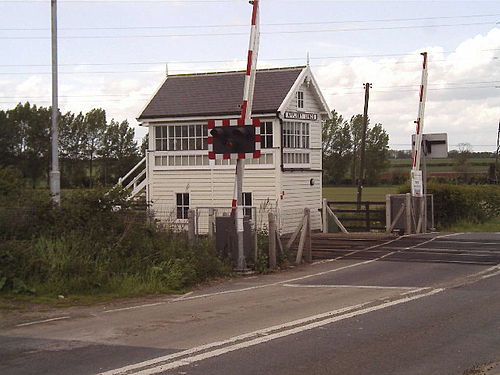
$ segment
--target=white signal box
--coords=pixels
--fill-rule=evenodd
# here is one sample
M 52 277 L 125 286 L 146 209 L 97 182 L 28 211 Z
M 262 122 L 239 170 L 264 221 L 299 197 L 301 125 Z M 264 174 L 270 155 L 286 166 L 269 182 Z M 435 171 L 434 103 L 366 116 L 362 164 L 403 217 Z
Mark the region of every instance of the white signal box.
M 447 133 L 434 133 L 430 134 L 422 134 L 422 149 L 423 155 L 427 158 L 448 158 L 448 150 Z M 415 139 L 416 135 L 414 133 L 412 136 L 412 154 L 415 150 Z

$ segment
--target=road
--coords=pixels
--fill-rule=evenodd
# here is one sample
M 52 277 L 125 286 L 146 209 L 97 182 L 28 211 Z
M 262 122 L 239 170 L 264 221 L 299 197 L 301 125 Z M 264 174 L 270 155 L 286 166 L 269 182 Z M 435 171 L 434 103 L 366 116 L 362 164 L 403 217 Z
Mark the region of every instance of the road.
M 0 374 L 13 374 L 201 374 L 267 374 L 272 375 L 317 374 L 440 374 L 460 374 L 475 365 L 500 361 L 500 233 L 484 234 L 437 234 L 403 237 L 369 249 L 346 253 L 340 259 L 319 262 L 275 274 L 231 280 L 184 295 L 23 314 L 3 313 L 0 325 Z

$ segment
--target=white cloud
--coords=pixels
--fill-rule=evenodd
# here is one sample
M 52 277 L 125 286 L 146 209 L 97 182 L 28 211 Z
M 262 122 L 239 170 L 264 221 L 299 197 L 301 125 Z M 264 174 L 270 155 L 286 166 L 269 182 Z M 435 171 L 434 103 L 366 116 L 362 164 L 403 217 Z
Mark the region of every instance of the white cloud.
M 379 60 L 372 58 L 356 58 L 346 62 L 333 61 L 315 69 L 316 77 L 324 91 L 327 100 L 331 108 L 336 110 L 346 118 L 363 111 L 364 97 L 363 82 L 373 82 L 373 88 L 370 96 L 369 113 L 372 123 L 381 122 L 389 134 L 391 144 L 398 148 L 408 148 L 418 110 L 418 95 L 421 76 L 422 59 L 419 53 L 425 50 L 429 55 L 429 80 L 425 119 L 425 132 L 447 132 L 452 146 L 465 141 L 475 145 L 477 150 L 493 150 L 500 111 L 500 88 L 500 71 L 498 55 L 500 47 L 500 28 L 495 28 L 484 35 L 478 35 L 464 41 L 451 53 L 446 54 L 441 46 L 427 46 L 404 57 L 386 58 Z

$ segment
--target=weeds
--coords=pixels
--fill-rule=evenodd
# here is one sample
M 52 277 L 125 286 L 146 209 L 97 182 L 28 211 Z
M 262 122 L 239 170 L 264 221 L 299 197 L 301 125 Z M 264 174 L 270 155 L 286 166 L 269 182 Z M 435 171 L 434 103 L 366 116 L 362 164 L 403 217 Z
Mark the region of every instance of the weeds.
M 61 207 L 53 207 L 47 196 L 30 197 L 13 206 L 0 208 L 0 293 L 5 294 L 33 294 L 37 296 L 99 295 L 106 294 L 125 296 L 178 292 L 207 279 L 228 274 L 231 269 L 216 257 L 216 253 L 211 241 L 201 241 L 193 247 L 189 246 L 183 233 L 178 233 L 149 224 L 146 217 L 131 210 L 121 192 L 108 193 L 95 191 L 78 192 L 63 200 Z

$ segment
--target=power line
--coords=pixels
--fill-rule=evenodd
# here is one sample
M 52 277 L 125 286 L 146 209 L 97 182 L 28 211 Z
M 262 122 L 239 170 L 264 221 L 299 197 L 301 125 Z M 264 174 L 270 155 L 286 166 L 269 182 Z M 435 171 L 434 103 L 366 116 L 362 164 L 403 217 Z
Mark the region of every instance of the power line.
M 390 22 L 397 22 L 420 21 L 427 20 L 448 19 L 469 18 L 492 17 L 500 16 L 500 13 L 495 13 L 493 14 L 461 15 L 455 16 L 420 17 L 414 18 L 389 18 L 385 19 L 357 20 L 333 21 L 320 21 L 298 22 L 274 23 L 267 23 L 261 25 L 263 26 L 291 26 L 314 25 L 321 25 L 353 23 L 367 23 Z M 211 24 L 209 25 L 186 25 L 164 26 L 131 26 L 109 27 L 73 27 L 61 28 L 58 30 L 143 30 L 172 29 L 210 28 L 243 27 L 247 27 L 247 24 Z M 0 28 L 1 31 L 42 31 L 49 30 L 49 28 L 40 28 Z
M 334 29 L 306 30 L 296 30 L 274 31 L 262 32 L 262 34 L 270 35 L 287 34 L 321 33 L 338 32 L 349 32 L 368 31 L 385 30 L 408 29 L 418 29 L 442 27 L 472 26 L 477 25 L 494 25 L 498 23 L 494 22 L 476 22 L 474 23 L 444 24 L 436 25 L 422 25 L 400 26 L 375 27 L 371 28 L 356 28 Z M 181 34 L 167 34 L 145 35 L 111 35 L 107 36 L 103 35 L 81 36 L 77 36 L 73 35 L 69 36 L 60 36 L 59 39 L 120 39 L 143 38 L 171 38 L 194 37 L 234 36 L 247 35 L 247 32 L 234 32 L 232 33 L 203 33 Z M 7 37 L 0 37 L 3 40 L 40 40 L 51 39 L 47 36 L 11 36 Z
M 59 72 L 62 74 L 81 75 L 79 74 L 115 74 L 138 73 L 156 74 L 166 72 L 163 70 L 113 70 L 111 71 L 73 71 Z M 63 66 L 102 66 L 125 65 L 164 65 L 164 62 L 148 63 L 132 63 L 93 63 L 71 64 L 60 64 Z M 0 75 L 41 75 L 52 74 L 49 72 L 24 71 L 22 72 L 0 72 Z M 374 61 L 369 64 L 386 65 L 416 64 L 415 61 Z M 239 61 L 231 60 L 216 60 L 210 61 L 200 61 L 190 62 L 193 64 L 218 63 L 223 63 L 244 64 L 243 60 Z M 45 67 L 49 65 L 45 64 L 36 64 L 18 65 L 11 64 L 7 65 L 0 65 L 0 67 Z M 303 57 L 299 58 L 280 58 L 264 59 L 267 61 L 279 61 L 302 60 Z M 172 69 L 171 72 L 180 73 L 194 73 L 193 69 Z M 222 68 L 215 68 L 211 69 L 203 69 L 203 73 L 213 73 L 220 72 Z M 451 59 L 432 59 L 431 62 L 449 62 Z M 311 67 L 324 67 L 329 66 L 328 62 L 323 64 L 312 64 Z M 324 59 L 322 60 L 332 59 L 338 57 L 319 57 L 315 59 Z M 170 64 L 183 64 L 183 62 L 175 61 Z M 471 60 L 474 58 L 466 59 L 461 58 L 460 61 Z M 493 57 L 493 60 L 497 60 L 499 57 Z
M 101 63 L 67 63 L 59 64 L 59 66 L 91 66 L 134 65 L 164 65 L 167 61 L 171 64 L 195 64 L 218 63 L 229 63 L 246 62 L 239 58 L 232 58 L 234 59 L 218 60 L 180 60 L 168 61 L 168 58 L 164 61 L 138 62 L 123 62 Z M 416 56 L 415 51 L 410 53 L 398 53 L 382 54 L 348 55 L 326 56 L 310 57 L 311 60 L 344 59 L 349 59 L 369 57 L 395 57 Z M 43 67 L 50 66 L 50 64 L 0 64 L 0 67 Z M 299 57 L 268 58 L 264 61 L 291 61 L 304 60 L 304 56 Z M 475 53 L 480 52 L 499 51 L 500 48 L 494 48 L 492 49 L 486 49 L 475 51 Z M 456 51 L 442 51 L 441 53 L 446 54 L 453 53 Z M 446 60 L 432 60 L 433 62 Z M 498 59 L 498 57 L 494 57 L 494 59 Z
M 106 98 L 109 97 L 115 97 L 132 98 L 140 96 L 143 97 L 151 97 L 153 93 L 146 93 L 142 94 L 106 94 L 72 95 L 64 95 L 59 97 L 64 98 L 77 98 L 100 97 Z M 37 99 L 43 101 L 48 101 L 46 96 L 2 96 L 0 99 L 14 99 L 7 102 L 0 102 L 1 103 L 9 103 L 20 100 Z M 449 87 L 429 88 L 429 90 L 439 90 L 462 89 L 473 89 L 492 88 L 495 86 L 465 86 L 463 87 Z M 403 90 L 390 90 L 386 91 L 382 90 L 371 90 L 371 92 L 381 92 L 385 93 L 400 92 L 414 92 L 415 90 L 407 89 Z M 482 81 L 484 82 L 449 82 L 448 85 L 465 84 L 491 83 L 500 82 L 500 81 L 494 81 L 488 82 Z M 341 92 L 335 94 L 337 95 L 342 95 L 359 94 L 364 91 L 351 91 L 349 92 Z M 387 86 L 383 88 L 387 89 L 403 87 L 412 87 L 410 86 Z M 341 87 L 337 88 L 346 90 L 351 89 L 354 87 Z M 322 90 L 325 91 L 338 90 L 336 88 Z M 106 100 L 109 101 L 122 101 L 120 98 L 115 100 Z M 414 85 L 415 89 L 419 85 Z

